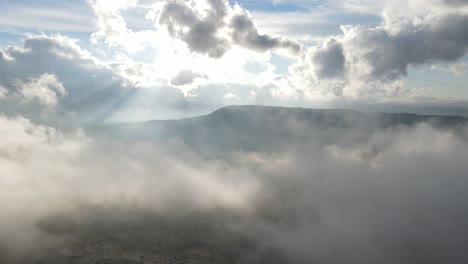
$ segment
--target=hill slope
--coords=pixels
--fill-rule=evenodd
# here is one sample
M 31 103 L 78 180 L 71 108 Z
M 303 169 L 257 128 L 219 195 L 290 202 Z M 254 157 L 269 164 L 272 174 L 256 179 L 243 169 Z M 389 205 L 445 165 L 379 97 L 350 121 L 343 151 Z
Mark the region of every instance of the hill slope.
M 467 118 L 455 116 L 423 116 L 405 113 L 364 113 L 343 109 L 329 109 L 325 110 L 261 106 L 227 106 L 204 116 L 177 120 L 154 121 L 100 126 L 89 129 L 90 133 L 100 136 L 111 137 L 128 141 L 148 141 L 157 143 L 169 140 L 179 140 L 202 153 L 209 154 L 236 150 L 251 151 L 268 151 L 280 149 L 290 144 L 302 144 L 311 140 L 325 143 L 353 135 L 362 136 L 380 129 L 395 128 L 401 126 L 412 126 L 419 123 L 428 122 L 437 127 L 448 129 L 456 129 L 467 122 Z

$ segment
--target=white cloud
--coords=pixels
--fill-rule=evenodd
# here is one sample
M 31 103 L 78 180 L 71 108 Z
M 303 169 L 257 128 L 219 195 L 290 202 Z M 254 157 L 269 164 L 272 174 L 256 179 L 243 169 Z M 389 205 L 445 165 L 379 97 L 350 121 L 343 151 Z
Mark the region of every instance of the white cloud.
M 463 77 L 468 75 L 468 63 L 462 62 L 458 62 L 460 63 L 454 63 L 449 65 L 445 65 L 435 64 L 431 66 L 431 69 L 450 73 L 458 77 Z
M 8 90 L 2 86 L 0 86 L 0 99 L 5 98 L 7 96 L 8 92 Z
M 291 67 L 293 78 L 294 86 L 314 96 L 321 95 L 326 98 L 333 98 L 346 97 L 366 99 L 375 97 L 404 100 L 410 99 L 407 88 L 399 80 L 406 77 L 410 66 L 425 65 L 435 62 L 455 62 L 466 54 L 468 50 L 468 35 L 465 26 L 468 22 L 468 15 L 453 9 L 432 9 L 432 14 L 424 16 L 407 16 L 407 10 L 397 13 L 385 5 L 382 24 L 376 27 L 362 26 L 342 26 L 343 34 L 332 37 L 317 46 L 309 48 L 297 63 Z M 419 1 L 410 1 L 409 5 L 415 5 Z
M 96 218 L 110 220 L 116 210 L 123 214 L 128 233 L 131 238 L 134 223 L 141 230 L 140 212 L 148 212 L 152 218 L 143 218 L 158 223 L 163 219 L 180 220 L 187 219 L 199 229 L 195 214 L 208 224 L 209 240 L 214 229 L 234 231 L 238 236 L 227 236 L 240 248 L 227 248 L 246 258 L 248 263 L 261 252 L 270 256 L 274 251 L 285 258 L 287 263 L 310 263 L 311 259 L 325 259 L 324 263 L 347 261 L 381 263 L 412 263 L 415 258 L 431 260 L 438 257 L 453 262 L 466 259 L 464 230 L 468 219 L 466 213 L 467 155 L 466 128 L 441 129 L 429 124 L 370 129 L 378 122 L 385 122 L 385 117 L 356 123 L 352 113 L 341 123 L 347 130 L 325 125 L 333 120 L 318 116 L 321 126 L 304 126 L 303 117 L 284 119 L 282 115 L 292 110 L 279 109 L 275 111 L 259 111 L 259 116 L 251 116 L 258 126 L 270 129 L 280 122 L 282 129 L 269 133 L 257 133 L 269 147 L 272 134 L 288 142 L 280 152 L 245 152 L 232 145 L 232 151 L 209 160 L 176 139 L 167 144 L 125 143 L 107 139 L 91 138 L 82 132 L 64 133 L 51 127 L 38 125 L 22 117 L 11 118 L 0 115 L 0 133 L 4 140 L 0 141 L 0 206 L 2 210 L 0 221 L 0 241 L 10 249 L 18 247 L 17 240 L 34 238 L 37 234 L 43 243 L 32 243 L 35 249 L 49 248 L 47 241 L 89 242 L 86 237 L 72 232 L 58 233 L 51 236 L 41 223 L 51 218 L 59 223 L 64 215 L 79 224 L 82 232 L 91 225 L 91 229 L 105 222 L 106 230 L 113 230 L 112 221 L 96 221 Z M 30 247 L 21 244 L 21 256 L 34 257 Z M 419 250 L 408 252 L 407 241 L 416 244 Z M 68 243 L 55 243 L 61 249 L 68 249 Z M 154 232 L 149 232 L 147 236 L 154 240 Z M 94 214 L 87 219 L 89 207 Z M 350 244 L 357 245 L 350 254 Z M 14 250 L 10 250 L 10 257 L 16 256 Z M 290 131 L 286 135 L 277 131 Z M 139 239 L 146 238 L 137 232 Z M 206 138 L 211 144 L 214 138 Z M 204 130 L 209 130 L 202 121 Z
M 2 137 L 0 144 L 0 207 L 2 211 L 0 222 L 0 242 L 4 243 L 5 233 L 11 232 L 16 233 L 22 229 L 28 232 L 27 237 L 34 238 L 34 226 L 40 218 L 57 210 L 62 211 L 64 207 L 73 208 L 84 204 L 123 207 L 131 205 L 157 212 L 170 212 L 182 207 L 200 210 L 210 210 L 218 208 L 228 208 L 232 210 L 248 210 L 250 197 L 256 193 L 258 186 L 255 179 L 247 172 L 238 171 L 235 167 L 227 167 L 221 162 L 203 160 L 181 143 L 155 146 L 151 144 L 130 144 L 109 140 L 91 138 L 80 130 L 70 133 L 65 133 L 52 127 L 38 125 L 22 117 L 13 118 L 0 115 L 0 133 Z M 15 236 L 15 240 L 8 241 L 10 246 L 21 236 Z
M 46 108 L 50 110 L 56 107 L 61 97 L 66 96 L 67 93 L 62 83 L 58 80 L 56 76 L 52 74 L 44 74 L 36 78 L 32 79 L 25 83 L 18 79 L 14 84 L 20 96 L 22 101 L 29 103 L 36 101 L 41 105 Z
M 128 28 L 127 23 L 121 13 L 121 11 L 138 6 L 138 1 L 126 0 L 115 1 L 99 0 L 93 0 L 89 2 L 96 16 L 96 31 L 91 36 L 91 41 L 95 44 L 105 43 L 105 44 L 116 47 L 122 47 L 124 51 L 133 54 L 146 48 L 153 46 L 152 44 L 157 37 L 156 32 L 149 30 L 134 31 Z
M 73 113 L 80 113 L 79 119 L 83 118 L 87 119 L 91 115 L 98 114 L 100 110 L 110 102 L 116 99 L 123 90 L 121 78 L 109 66 L 95 58 L 87 51 L 79 47 L 76 40 L 59 35 L 53 36 L 38 35 L 40 36 L 28 36 L 24 41 L 23 46 L 9 46 L 2 51 L 9 59 L 0 61 L 0 68 L 3 73 L 0 82 L 10 93 L 19 95 L 9 99 L 13 100 L 18 97 L 25 102 L 36 102 L 41 106 L 51 109 L 55 107 L 59 107 L 55 114 L 75 115 Z M 18 112 L 29 111 L 28 118 L 38 113 L 33 106 L 27 106 L 27 109 L 23 109 L 23 105 L 17 104 L 15 108 Z M 2 110 L 13 109 L 7 105 L 2 105 Z M 91 98 L 99 93 L 102 99 Z M 49 114 L 50 118 L 56 118 L 56 116 Z
M 192 43 L 200 48 L 208 50 L 194 50 L 183 36 L 174 36 L 180 33 L 189 37 L 180 25 L 171 24 L 176 22 L 172 16 L 171 8 L 181 8 L 192 14 L 191 18 L 206 19 L 205 24 L 210 22 L 208 18 L 202 18 L 205 13 L 213 8 L 212 4 L 220 7 L 219 14 L 212 13 L 213 17 L 219 16 L 220 21 L 229 20 L 234 11 L 227 3 L 218 0 L 211 3 L 205 2 L 196 2 L 192 5 L 181 2 L 171 2 L 163 1 L 152 6 L 126 1 L 110 5 L 106 2 L 96 1 L 91 2 L 99 21 L 98 31 L 93 34 L 92 39 L 95 44 L 104 44 L 113 51 L 115 59 L 118 63 L 117 70 L 126 80 L 128 84 L 139 87 L 151 87 L 169 85 L 172 79 L 180 73 L 182 64 L 186 69 L 206 77 L 204 82 L 219 83 L 238 82 L 242 83 L 256 79 L 265 82 L 264 74 L 259 78 L 254 78 L 255 74 L 247 74 L 243 67 L 248 61 L 255 60 L 265 63 L 271 57 L 269 52 L 259 53 L 231 44 L 227 21 L 217 25 L 212 25 L 213 32 L 204 32 L 213 36 L 196 37 L 196 39 L 206 41 L 220 41 L 228 45 L 230 49 L 222 50 L 222 59 L 203 55 L 211 49 L 210 45 Z M 121 12 L 136 7 L 148 11 L 146 18 L 156 22 L 154 30 L 132 30 L 127 27 L 126 22 Z M 247 19 L 250 33 L 238 41 L 249 41 L 264 39 L 274 44 L 288 45 L 278 39 L 258 34 L 249 19 L 247 14 L 238 7 L 243 13 L 238 15 Z M 187 89 L 181 88 L 185 94 Z M 160 25 L 165 20 L 166 24 Z M 266 51 L 263 47 L 259 49 Z

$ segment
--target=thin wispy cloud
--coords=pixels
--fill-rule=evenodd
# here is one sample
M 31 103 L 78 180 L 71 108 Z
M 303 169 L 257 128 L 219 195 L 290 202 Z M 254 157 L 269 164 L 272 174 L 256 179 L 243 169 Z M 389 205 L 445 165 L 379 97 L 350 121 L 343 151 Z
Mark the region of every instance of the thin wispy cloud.
M 94 31 L 95 27 L 91 10 L 84 5 L 80 5 L 76 3 L 71 6 L 64 6 L 62 5 L 58 7 L 54 6 L 31 6 L 23 4 L 7 3 L 1 8 L 0 15 L 0 25 L 2 29 L 11 28 L 21 30 L 28 32 L 35 32 L 38 30 L 54 32 L 81 33 L 90 33 Z

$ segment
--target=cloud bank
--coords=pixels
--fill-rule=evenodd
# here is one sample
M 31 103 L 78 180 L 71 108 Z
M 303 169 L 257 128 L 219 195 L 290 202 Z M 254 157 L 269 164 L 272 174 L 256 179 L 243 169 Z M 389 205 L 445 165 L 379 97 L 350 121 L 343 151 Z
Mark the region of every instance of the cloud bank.
M 313 127 L 315 137 L 293 137 L 281 152 L 254 152 L 233 150 L 220 158 L 209 158 L 175 137 L 163 144 L 130 143 L 90 136 L 81 131 L 69 133 L 50 127 L 35 124 L 21 117 L 14 118 L 1 116 L 1 133 L 5 139 L 0 145 L 2 220 L 0 224 L 1 239 L 17 233 L 16 239 L 1 240 L 11 261 L 37 257 L 27 246 L 38 239 L 55 242 L 53 249 L 68 250 L 67 236 L 87 244 L 86 230 L 101 230 L 103 220 L 109 227 L 123 225 L 136 232 L 143 220 L 149 225 L 172 218 L 178 229 L 193 225 L 213 231 L 219 235 L 209 238 L 197 233 L 191 239 L 200 239 L 210 244 L 221 243 L 220 254 L 232 254 L 238 263 L 270 263 L 272 257 L 291 263 L 309 263 L 315 261 L 330 263 L 349 261 L 364 263 L 414 263 L 415 259 L 426 262 L 447 261 L 457 263 L 466 262 L 464 229 L 468 218 L 465 201 L 467 142 L 467 127 L 438 128 L 430 123 L 366 130 L 375 120 L 338 132 L 334 126 Z M 291 121 L 284 124 L 291 133 L 305 136 L 304 123 Z M 235 244 L 224 244 L 227 237 L 250 244 L 248 248 Z M 268 127 L 270 119 L 265 115 L 261 122 Z M 192 216 L 193 222 L 182 220 Z

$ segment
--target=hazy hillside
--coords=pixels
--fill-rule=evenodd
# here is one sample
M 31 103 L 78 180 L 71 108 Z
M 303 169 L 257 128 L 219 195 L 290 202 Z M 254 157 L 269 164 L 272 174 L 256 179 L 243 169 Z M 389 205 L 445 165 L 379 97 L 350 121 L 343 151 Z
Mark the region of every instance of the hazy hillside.
M 218 154 L 219 152 L 240 150 L 245 151 L 265 151 L 280 150 L 290 144 L 302 144 L 306 142 L 319 140 L 325 144 L 348 137 L 347 131 L 360 131 L 360 136 L 364 136 L 379 130 L 402 126 L 413 126 L 419 123 L 428 122 L 439 128 L 448 129 L 457 129 L 468 121 L 466 117 L 448 116 L 423 116 L 405 113 L 365 113 L 343 109 L 315 109 L 293 108 L 261 106 L 227 106 L 207 115 L 179 120 L 156 121 L 100 126 L 89 128 L 90 133 L 102 136 L 131 141 L 138 141 L 161 142 L 169 140 L 179 140 L 203 153 L 210 154 Z

